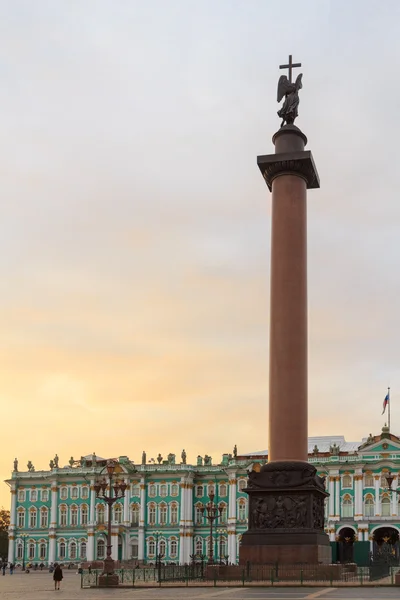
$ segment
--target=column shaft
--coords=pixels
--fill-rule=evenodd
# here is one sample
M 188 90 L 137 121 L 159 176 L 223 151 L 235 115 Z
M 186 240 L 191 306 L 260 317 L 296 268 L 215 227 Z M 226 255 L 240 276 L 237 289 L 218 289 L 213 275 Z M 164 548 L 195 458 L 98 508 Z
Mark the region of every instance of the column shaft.
M 286 174 L 276 178 L 272 185 L 272 232 L 271 257 L 270 346 L 269 399 L 269 461 L 301 460 L 306 462 L 308 457 L 307 390 L 307 254 L 306 181 L 297 175 Z

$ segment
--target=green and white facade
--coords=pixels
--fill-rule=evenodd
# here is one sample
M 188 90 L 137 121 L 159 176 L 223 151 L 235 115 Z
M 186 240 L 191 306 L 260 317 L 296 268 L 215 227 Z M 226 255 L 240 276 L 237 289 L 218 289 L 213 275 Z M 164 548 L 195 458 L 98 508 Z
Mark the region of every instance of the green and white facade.
M 176 464 L 174 455 L 157 463 L 137 465 L 124 456 L 118 459 L 118 477 L 129 484 L 124 498 L 113 505 L 112 526 L 113 559 L 155 562 L 156 552 L 163 555 L 163 562 L 189 564 L 192 554 L 207 554 L 210 528 L 200 509 L 207 501 L 211 489 L 215 494 L 215 502 L 223 508 L 221 517 L 214 528 L 213 537 L 214 557 L 228 557 L 229 562 L 237 563 L 241 535 L 247 528 L 247 496 L 245 492 L 248 468 L 267 461 L 266 451 L 234 456 L 224 454 L 221 463 L 214 465 L 208 456 L 205 461 L 199 456 L 195 465 Z M 63 467 L 54 467 L 46 471 L 14 471 L 7 482 L 11 491 L 11 517 L 8 561 L 20 564 L 25 553 L 25 562 L 39 563 L 93 561 L 105 558 L 108 515 L 104 502 L 96 497 L 93 485 L 103 472 L 107 460 L 90 455 Z M 354 541 L 372 541 L 377 530 L 389 527 L 397 536 L 400 531 L 400 509 L 397 494 L 388 489 L 386 475 L 390 472 L 395 478 L 391 488 L 396 489 L 400 470 L 400 439 L 383 427 L 382 433 L 357 443 L 346 442 L 342 436 L 309 438 L 309 462 L 316 466 L 320 475 L 326 476 L 326 485 L 330 495 L 326 504 L 326 530 L 333 542 L 344 533 L 353 533 Z

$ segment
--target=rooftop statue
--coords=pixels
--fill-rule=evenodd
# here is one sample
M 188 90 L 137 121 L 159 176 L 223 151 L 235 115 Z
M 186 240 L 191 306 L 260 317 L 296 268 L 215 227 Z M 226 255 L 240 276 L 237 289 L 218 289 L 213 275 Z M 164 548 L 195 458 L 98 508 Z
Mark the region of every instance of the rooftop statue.
M 281 76 L 278 82 L 277 97 L 277 101 L 280 103 L 284 96 L 285 98 L 284 102 L 277 114 L 282 119 L 281 128 L 286 124 L 293 124 L 298 115 L 299 96 L 298 92 L 302 87 L 302 74 L 298 75 L 294 84 L 292 81 L 292 69 L 295 67 L 300 67 L 301 63 L 292 64 L 292 54 L 289 57 L 289 64 L 280 66 L 279 68 L 289 69 L 289 78 L 285 75 Z

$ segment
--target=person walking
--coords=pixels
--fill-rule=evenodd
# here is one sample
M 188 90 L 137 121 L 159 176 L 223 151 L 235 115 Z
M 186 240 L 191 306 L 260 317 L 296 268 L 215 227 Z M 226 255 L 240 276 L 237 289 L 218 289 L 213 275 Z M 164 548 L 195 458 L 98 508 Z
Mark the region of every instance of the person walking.
M 60 590 L 60 585 L 61 581 L 63 578 L 63 573 L 61 568 L 59 564 L 55 564 L 55 568 L 54 570 L 53 577 L 55 588 L 55 590 Z
M 4 577 L 5 575 L 5 574 L 7 563 L 5 562 L 3 562 L 2 569 L 2 573 Z

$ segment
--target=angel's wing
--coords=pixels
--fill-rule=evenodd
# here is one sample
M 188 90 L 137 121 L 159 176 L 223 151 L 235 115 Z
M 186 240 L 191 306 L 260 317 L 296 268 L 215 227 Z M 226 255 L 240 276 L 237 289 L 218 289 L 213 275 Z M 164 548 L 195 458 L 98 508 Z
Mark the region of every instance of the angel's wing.
M 291 85 L 286 75 L 282 75 L 279 79 L 278 83 L 277 94 L 277 101 L 280 102 L 287 92 Z
M 299 74 L 296 79 L 295 86 L 297 92 L 300 89 L 302 89 L 302 75 L 304 74 Z

